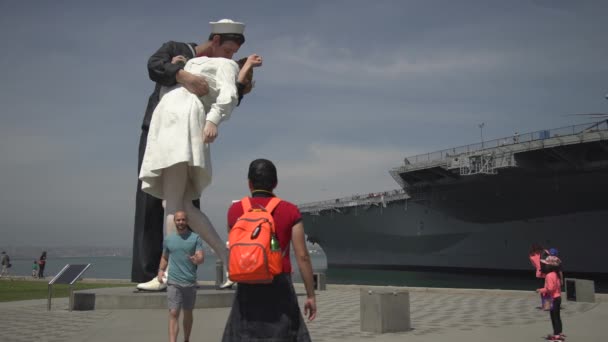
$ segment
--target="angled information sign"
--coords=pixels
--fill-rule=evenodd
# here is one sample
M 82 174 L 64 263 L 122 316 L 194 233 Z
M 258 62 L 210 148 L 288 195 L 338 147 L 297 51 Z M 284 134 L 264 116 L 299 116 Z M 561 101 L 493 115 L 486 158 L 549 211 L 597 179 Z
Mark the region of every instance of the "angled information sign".
M 73 285 L 76 281 L 80 279 L 82 275 L 92 264 L 67 264 L 58 274 L 49 281 L 48 286 L 48 303 L 47 308 L 50 312 L 51 308 L 52 286 L 56 284 L 66 284 L 70 286 L 69 297 L 69 305 L 70 311 L 72 310 L 73 290 Z

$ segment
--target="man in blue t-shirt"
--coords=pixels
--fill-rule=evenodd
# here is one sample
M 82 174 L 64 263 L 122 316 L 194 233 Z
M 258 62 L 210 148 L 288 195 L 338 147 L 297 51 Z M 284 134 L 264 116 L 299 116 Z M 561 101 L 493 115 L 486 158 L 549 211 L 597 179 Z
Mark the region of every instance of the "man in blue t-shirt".
M 201 237 L 188 228 L 187 214 L 183 211 L 177 211 L 174 216 L 174 220 L 177 231 L 166 236 L 163 243 L 163 252 L 158 273 L 158 280 L 161 284 L 168 265 L 172 271 L 168 273 L 167 284 L 167 290 L 169 314 L 169 332 L 170 342 L 176 342 L 179 330 L 179 320 L 180 310 L 184 312 L 183 322 L 184 336 L 184 341 L 189 341 L 193 320 L 193 310 L 196 298 L 197 284 L 197 266 L 203 263 L 204 257 Z

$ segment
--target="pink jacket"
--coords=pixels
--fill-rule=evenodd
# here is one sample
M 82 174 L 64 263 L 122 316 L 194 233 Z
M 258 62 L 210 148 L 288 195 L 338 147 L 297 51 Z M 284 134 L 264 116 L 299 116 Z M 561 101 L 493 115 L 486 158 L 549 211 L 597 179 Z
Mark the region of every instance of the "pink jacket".
M 529 258 L 531 263 L 536 270 L 536 278 L 543 278 L 546 276 L 541 272 L 540 259 L 540 254 L 538 253 L 536 253 L 532 255 L 529 255 Z
M 556 298 L 561 297 L 561 281 L 559 276 L 557 272 L 551 272 L 546 275 L 544 288 L 539 289 L 539 291 L 542 295 L 546 295 L 552 298 Z

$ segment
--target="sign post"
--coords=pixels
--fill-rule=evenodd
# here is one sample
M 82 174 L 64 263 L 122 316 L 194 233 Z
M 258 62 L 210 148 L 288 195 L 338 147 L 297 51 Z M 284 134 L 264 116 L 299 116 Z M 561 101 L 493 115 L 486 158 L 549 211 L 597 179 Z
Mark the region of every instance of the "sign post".
M 67 264 L 54 278 L 49 281 L 48 288 L 48 297 L 47 310 L 50 311 L 51 309 L 52 287 L 55 284 L 69 284 L 69 310 L 72 311 L 73 301 L 73 286 L 74 284 L 90 266 L 92 264 Z

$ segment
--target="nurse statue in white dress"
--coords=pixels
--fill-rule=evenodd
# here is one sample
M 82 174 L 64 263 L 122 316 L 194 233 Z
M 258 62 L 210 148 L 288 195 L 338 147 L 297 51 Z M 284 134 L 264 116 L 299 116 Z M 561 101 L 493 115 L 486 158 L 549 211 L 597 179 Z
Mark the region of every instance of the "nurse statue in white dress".
M 257 55 L 252 55 L 237 62 L 223 58 L 196 57 L 187 61 L 184 70 L 194 75 L 199 75 L 205 78 L 209 87 L 208 94 L 199 98 L 180 85 L 161 90 L 161 99 L 153 114 L 149 129 L 147 144 L 139 176 L 142 183 L 142 190 L 165 201 L 165 215 L 166 235 L 175 232 L 174 213 L 180 210 L 186 211 L 191 229 L 209 244 L 226 266 L 228 261 L 226 247 L 206 215 L 193 205 L 192 200 L 200 198 L 203 190 L 212 182 L 212 170 L 210 152 L 210 144 L 217 135 L 217 126 L 229 118 L 239 99 L 237 88 L 237 79 L 244 88 L 243 94 L 251 91 L 252 68 L 261 66 L 263 60 Z M 137 288 L 145 290 L 159 290 L 165 287 L 155 277 L 151 282 L 139 284 Z M 226 282 L 223 287 L 231 286 L 232 282 Z

